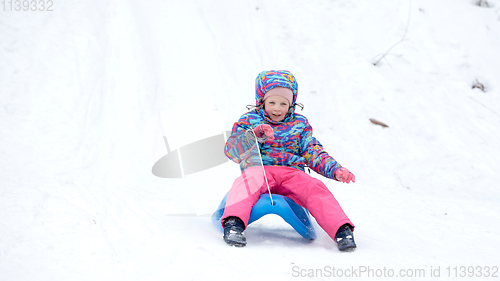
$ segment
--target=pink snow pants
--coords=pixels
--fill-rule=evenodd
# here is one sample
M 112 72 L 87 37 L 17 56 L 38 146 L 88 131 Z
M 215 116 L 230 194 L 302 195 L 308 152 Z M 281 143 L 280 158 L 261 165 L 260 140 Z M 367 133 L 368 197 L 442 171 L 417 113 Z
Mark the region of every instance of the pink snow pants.
M 271 193 L 283 195 L 293 200 L 299 205 L 308 209 L 311 214 L 324 231 L 334 240 L 337 230 L 344 224 L 350 224 L 354 229 L 354 224 L 350 221 L 333 195 L 323 183 L 319 180 L 310 176 L 304 172 L 294 168 L 282 166 L 265 166 L 265 170 Z M 226 218 L 232 216 L 239 217 L 244 223 L 246 229 L 252 208 L 258 200 L 261 194 L 268 193 L 267 185 L 264 179 L 263 171 L 261 166 L 255 166 L 247 169 L 235 180 L 231 189 L 229 192 L 221 222 Z

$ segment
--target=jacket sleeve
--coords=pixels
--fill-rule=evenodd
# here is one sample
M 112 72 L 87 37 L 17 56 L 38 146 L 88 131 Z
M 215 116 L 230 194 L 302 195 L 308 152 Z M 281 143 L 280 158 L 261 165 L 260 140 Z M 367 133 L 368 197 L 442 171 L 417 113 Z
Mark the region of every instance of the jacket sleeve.
M 313 170 L 318 173 L 328 178 L 336 180 L 334 177 L 334 174 L 336 170 L 342 167 L 338 162 L 325 151 L 322 145 L 316 138 L 312 136 L 312 128 L 306 120 L 306 126 L 302 134 L 302 137 L 300 142 L 301 152 L 301 156 L 305 158 L 308 166 Z
M 251 128 L 251 124 L 249 123 L 247 118 L 243 115 L 233 126 L 231 135 L 226 142 L 224 149 L 224 152 L 227 157 L 235 163 L 239 163 L 243 161 L 248 158 L 251 152 L 256 144 L 248 139 L 245 134 L 247 130 Z

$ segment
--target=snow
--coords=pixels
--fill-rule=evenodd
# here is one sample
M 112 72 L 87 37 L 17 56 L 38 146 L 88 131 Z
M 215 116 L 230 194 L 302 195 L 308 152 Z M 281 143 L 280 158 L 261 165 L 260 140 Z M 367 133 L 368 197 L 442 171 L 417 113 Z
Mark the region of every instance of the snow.
M 500 145 L 500 0 L 487 0 L 491 7 L 477 7 L 472 0 L 370 0 L 184 1 L 55 1 L 51 12 L 0 11 L 0 279 L 5 280 L 248 280 L 311 280 L 332 279 L 330 270 L 373 269 L 357 279 L 368 279 L 385 269 L 396 280 L 423 280 L 418 276 L 402 277 L 399 270 L 423 270 L 426 280 L 455 279 L 463 280 L 459 266 L 474 266 L 476 277 L 480 268 L 500 266 L 499 174 Z M 288 69 L 297 77 L 303 111 L 327 151 L 356 175 L 356 183 L 347 185 L 322 178 L 356 226 L 355 237 L 358 247 L 353 253 L 339 253 L 333 240 L 317 226 L 318 240 L 306 241 L 277 216 L 265 216 L 245 230 L 248 244 L 245 248 L 228 247 L 209 219 L 240 171 L 232 161 L 180 179 L 155 177 L 150 168 L 167 153 L 164 136 L 172 150 L 232 128 L 233 123 L 254 100 L 254 79 L 261 70 Z M 370 117 L 388 124 L 388 129 L 370 123 Z M 471 87 L 476 81 L 485 85 L 485 92 Z M 377 66 L 372 64 L 390 49 Z

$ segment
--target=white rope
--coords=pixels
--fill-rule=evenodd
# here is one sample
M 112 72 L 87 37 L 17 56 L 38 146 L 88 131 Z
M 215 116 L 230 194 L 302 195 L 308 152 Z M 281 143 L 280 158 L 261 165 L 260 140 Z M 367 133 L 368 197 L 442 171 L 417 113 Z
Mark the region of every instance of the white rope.
M 267 187 L 270 197 L 271 203 L 274 207 L 274 204 L 271 192 L 267 178 L 267 176 L 264 167 L 261 153 L 260 148 L 258 143 L 256 134 L 255 133 L 252 128 L 252 132 L 255 138 L 255 140 L 259 156 L 261 164 L 262 169 L 263 171 L 264 177 Z

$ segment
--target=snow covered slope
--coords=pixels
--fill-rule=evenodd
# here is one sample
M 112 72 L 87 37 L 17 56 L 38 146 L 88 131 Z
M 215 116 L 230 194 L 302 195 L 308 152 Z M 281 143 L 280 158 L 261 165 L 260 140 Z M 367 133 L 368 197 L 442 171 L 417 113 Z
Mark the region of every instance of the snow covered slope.
M 486 275 L 487 266 L 491 276 L 500 265 L 500 199 L 498 166 L 500 157 L 500 0 L 487 0 L 489 7 L 478 7 L 473 0 L 312 0 L 242 1 L 220 0 L 74 1 L 54 1 L 51 11 L 19 11 L 5 3 L 0 14 L 0 280 L 219 280 L 231 277 L 235 280 L 321 280 L 342 274 L 362 278 L 375 277 L 407 280 L 444 279 Z M 227 247 L 209 217 L 240 172 L 236 164 L 229 162 L 180 179 L 155 177 L 150 171 L 155 162 L 166 154 L 165 138 L 171 150 L 230 129 L 247 105 L 254 103 L 254 79 L 261 70 L 289 69 L 300 83 L 298 101 L 306 105 L 303 111 L 327 151 L 356 175 L 356 183 L 347 185 L 322 178 L 356 225 L 355 237 L 359 248 L 353 253 L 339 253 L 334 242 L 318 227 L 318 240 L 305 241 L 277 216 L 264 217 L 246 230 L 249 245 L 243 249 Z M 371 123 L 370 117 L 388 124 L 388 129 Z M 471 86 L 483 84 L 484 91 Z

